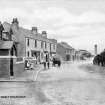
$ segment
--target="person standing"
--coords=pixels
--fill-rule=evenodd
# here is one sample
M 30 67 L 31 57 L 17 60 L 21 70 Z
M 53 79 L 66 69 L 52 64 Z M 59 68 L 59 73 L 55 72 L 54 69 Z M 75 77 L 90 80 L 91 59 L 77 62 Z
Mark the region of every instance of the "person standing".
M 49 69 L 50 64 L 50 60 L 48 52 L 46 55 L 46 61 L 48 69 Z
M 43 59 L 44 69 L 46 69 L 46 55 L 45 53 Z

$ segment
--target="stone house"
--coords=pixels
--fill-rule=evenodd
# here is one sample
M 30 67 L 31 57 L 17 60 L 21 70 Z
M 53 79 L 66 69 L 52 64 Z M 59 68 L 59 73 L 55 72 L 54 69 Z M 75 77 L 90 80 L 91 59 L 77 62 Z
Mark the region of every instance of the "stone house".
M 58 43 L 57 46 L 57 54 L 60 55 L 63 60 L 68 61 L 76 59 L 75 58 L 75 49 L 73 48 L 65 42 L 60 42 L 62 43 Z

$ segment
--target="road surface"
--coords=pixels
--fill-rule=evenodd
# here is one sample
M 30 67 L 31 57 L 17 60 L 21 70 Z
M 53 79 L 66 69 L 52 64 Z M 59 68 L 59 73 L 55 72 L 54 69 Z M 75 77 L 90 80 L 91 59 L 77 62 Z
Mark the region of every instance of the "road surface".
M 37 79 L 37 82 L 0 82 L 0 105 L 105 105 L 105 83 L 104 68 L 94 66 L 88 62 L 82 62 L 78 63 L 76 62 L 74 63 L 64 64 L 59 68 L 51 68 L 50 70 L 42 71 L 39 75 Z M 4 97 L 7 96 L 9 97 Z

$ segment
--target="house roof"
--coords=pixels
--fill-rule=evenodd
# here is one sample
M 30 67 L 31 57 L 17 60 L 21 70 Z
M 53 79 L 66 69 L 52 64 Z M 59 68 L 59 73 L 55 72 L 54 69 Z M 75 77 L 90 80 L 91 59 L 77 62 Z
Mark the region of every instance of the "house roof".
M 65 42 L 62 42 L 58 44 L 60 44 L 60 45 L 67 49 L 75 49 L 73 48 Z
M 52 43 L 56 43 L 55 42 L 47 38 L 41 36 L 43 35 L 39 33 L 37 35 L 33 34 L 31 30 L 26 29 L 22 27 L 19 27 L 17 32 L 16 29 L 10 26 L 12 25 L 6 22 L 4 22 L 3 25 L 6 32 L 10 32 L 9 31 L 11 27 L 14 31 L 14 36 L 16 37 L 17 41 L 24 40 L 25 37 L 33 38 L 34 39 L 41 40 Z
M 79 52 L 84 52 L 82 53 L 86 52 L 84 53 L 90 53 L 90 52 L 86 50 L 80 49 Z
M 13 41 L 0 41 L 0 49 L 11 49 L 13 45 Z
M 9 32 L 10 31 L 10 27 L 11 25 L 9 23 L 5 22 L 3 24 L 4 30 L 5 32 Z

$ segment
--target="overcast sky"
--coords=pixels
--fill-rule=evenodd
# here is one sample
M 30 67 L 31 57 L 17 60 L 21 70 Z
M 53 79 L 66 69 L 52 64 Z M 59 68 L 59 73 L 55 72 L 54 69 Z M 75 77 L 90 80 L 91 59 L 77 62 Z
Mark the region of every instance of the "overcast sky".
M 72 46 L 77 49 L 84 49 L 88 50 L 92 52 L 94 51 L 94 44 L 98 44 L 98 52 L 102 51 L 105 47 L 105 0 L 0 0 L 0 19 L 2 22 L 5 21 L 11 22 L 13 17 L 17 17 L 19 21 L 19 25 L 26 28 L 31 29 L 32 26 L 36 26 L 39 28 L 39 32 L 43 30 L 47 30 L 48 34 L 48 37 L 52 38 L 56 38 L 59 41 L 65 41 L 69 43 Z

